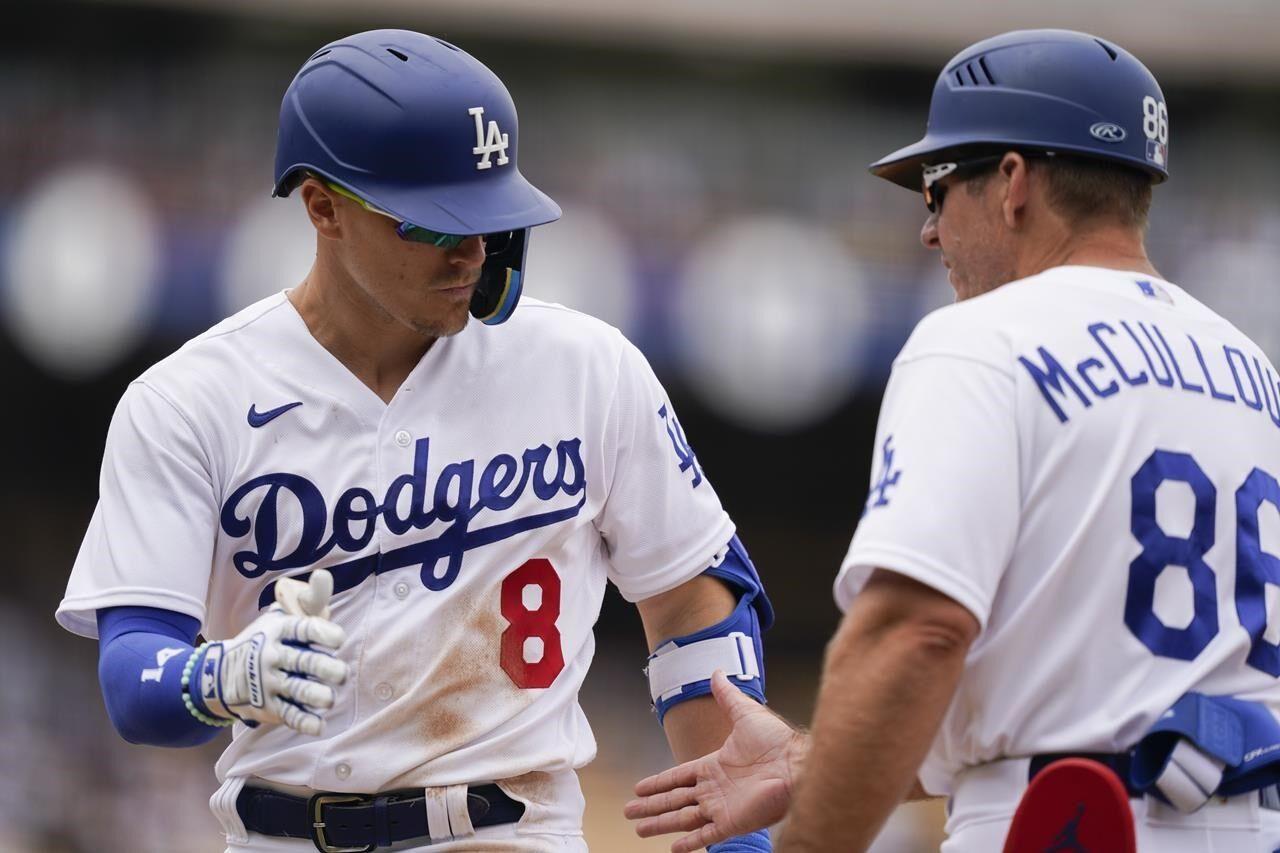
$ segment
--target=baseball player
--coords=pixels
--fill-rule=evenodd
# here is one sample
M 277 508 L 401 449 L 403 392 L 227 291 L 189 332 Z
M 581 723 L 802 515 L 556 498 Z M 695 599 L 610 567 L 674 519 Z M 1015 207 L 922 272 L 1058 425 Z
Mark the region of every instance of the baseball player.
M 718 747 L 730 726 L 708 694 L 711 672 L 724 668 L 754 701 L 764 701 L 761 634 L 773 617 L 759 578 L 645 358 L 612 327 L 565 308 L 520 297 L 529 229 L 560 217 L 560 208 L 517 171 L 517 112 L 495 74 L 458 47 L 424 34 L 380 29 L 327 44 L 305 63 L 283 97 L 275 169 L 275 196 L 298 195 L 317 234 L 317 259 L 303 283 L 247 308 L 194 339 L 131 383 L 119 404 L 106 441 L 100 497 L 56 616 L 63 627 L 100 640 L 100 679 L 109 715 L 126 740 L 165 746 L 200 744 L 233 726 L 211 803 L 232 851 L 582 850 L 582 796 L 574 770 L 592 760 L 596 744 L 576 697 L 593 655 L 593 629 L 607 580 L 638 605 L 650 643 L 649 690 L 676 756 L 683 761 Z M 768 834 L 755 831 L 716 847 L 724 851 L 768 851 Z
M 936 82 L 925 138 L 871 165 L 873 174 L 922 193 L 929 212 L 921 242 L 939 252 L 959 301 L 921 320 L 894 364 L 879 419 L 872 484 L 834 592 L 846 614 L 828 653 L 811 736 L 800 735 L 766 711 L 735 700 L 724 681 L 716 689 L 737 724 L 719 753 L 641 783 L 629 811 L 642 835 L 686 830 L 678 851 L 791 814 L 780 850 L 865 850 L 895 805 L 909 795 L 950 796 L 946 852 L 1000 851 L 1012 815 L 1030 779 L 1062 758 L 1088 756 L 1123 783 L 1140 851 L 1274 851 L 1280 844 L 1276 757 L 1280 754 L 1280 620 L 1274 592 L 1280 581 L 1280 375 L 1253 341 L 1154 269 L 1143 247 L 1151 187 L 1168 176 L 1169 128 L 1166 103 L 1156 80 L 1138 60 L 1112 42 L 1074 31 L 1011 32 L 974 44 L 949 61 Z M 1072 805 L 1063 824 L 1045 833 L 1069 850 L 1090 834 L 1094 813 Z

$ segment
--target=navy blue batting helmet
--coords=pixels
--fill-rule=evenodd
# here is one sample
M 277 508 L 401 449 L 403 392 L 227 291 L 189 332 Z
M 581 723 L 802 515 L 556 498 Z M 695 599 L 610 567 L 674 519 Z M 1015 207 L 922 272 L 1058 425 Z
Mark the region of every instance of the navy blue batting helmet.
M 404 30 L 377 30 L 356 34 L 326 45 L 305 62 L 285 93 L 281 107 L 275 164 L 275 195 L 286 197 L 308 172 L 323 177 L 392 216 L 414 226 L 449 235 L 505 235 L 492 242 L 505 250 L 488 255 L 471 306 L 471 313 L 490 325 L 507 319 L 518 301 L 529 228 L 559 219 L 561 211 L 556 203 L 526 180 L 517 168 L 518 131 L 516 110 L 506 87 L 486 66 L 459 48 L 431 36 Z
M 1152 73 L 1133 55 L 1103 39 L 1075 31 L 1046 29 L 1008 32 L 979 42 L 965 49 L 948 62 L 935 83 L 925 138 L 885 157 L 870 166 L 871 173 L 905 187 L 921 190 L 922 166 L 955 156 L 959 150 L 1000 148 L 1045 151 L 1110 161 L 1139 169 L 1158 183 L 1168 178 L 1168 119 L 1164 96 Z

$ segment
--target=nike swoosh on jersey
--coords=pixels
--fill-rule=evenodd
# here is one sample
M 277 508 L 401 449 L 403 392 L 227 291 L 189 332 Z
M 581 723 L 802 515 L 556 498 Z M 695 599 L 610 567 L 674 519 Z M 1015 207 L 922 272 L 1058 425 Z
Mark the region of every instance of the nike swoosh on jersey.
M 265 425 L 282 414 L 294 408 L 302 405 L 302 401 L 297 401 L 260 413 L 256 411 L 256 404 L 252 404 L 248 412 L 247 419 L 250 426 L 254 428 L 259 428 Z

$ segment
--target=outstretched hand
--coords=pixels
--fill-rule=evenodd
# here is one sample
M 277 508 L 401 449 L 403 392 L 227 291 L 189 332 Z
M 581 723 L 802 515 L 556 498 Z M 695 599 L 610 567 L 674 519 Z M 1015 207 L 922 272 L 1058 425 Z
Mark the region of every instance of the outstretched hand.
M 672 844 L 672 853 L 691 853 L 708 845 L 769 826 L 785 816 L 794 788 L 794 783 L 807 748 L 807 737 L 733 686 L 721 671 L 714 673 L 711 685 L 716 702 L 732 723 L 732 731 L 719 750 L 645 779 L 636 785 L 637 798 L 625 805 L 625 817 L 637 821 L 636 832 L 641 838 L 676 832 L 689 833 Z

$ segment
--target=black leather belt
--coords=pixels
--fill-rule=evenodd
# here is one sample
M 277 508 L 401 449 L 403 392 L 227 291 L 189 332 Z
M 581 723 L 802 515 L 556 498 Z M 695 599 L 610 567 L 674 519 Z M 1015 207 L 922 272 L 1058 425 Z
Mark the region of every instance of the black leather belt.
M 421 789 L 388 792 L 377 795 L 318 793 L 308 798 L 262 788 L 244 787 L 236 800 L 237 812 L 248 831 L 276 837 L 310 839 L 321 853 L 365 853 L 402 841 L 429 837 L 426 798 Z M 525 812 L 525 805 L 509 796 L 493 783 L 468 787 L 467 806 L 473 827 L 477 828 L 517 822 Z
M 1143 798 L 1148 792 L 1133 787 L 1130 776 L 1131 758 L 1130 753 L 1057 753 L 1032 756 L 1029 767 L 1028 782 L 1052 762 L 1067 758 L 1081 758 L 1095 761 L 1109 768 L 1119 777 L 1131 798 Z M 1256 790 L 1262 808 L 1273 810 L 1280 810 L 1280 785 L 1270 785 Z

